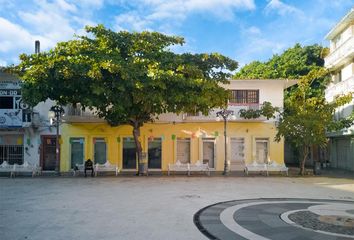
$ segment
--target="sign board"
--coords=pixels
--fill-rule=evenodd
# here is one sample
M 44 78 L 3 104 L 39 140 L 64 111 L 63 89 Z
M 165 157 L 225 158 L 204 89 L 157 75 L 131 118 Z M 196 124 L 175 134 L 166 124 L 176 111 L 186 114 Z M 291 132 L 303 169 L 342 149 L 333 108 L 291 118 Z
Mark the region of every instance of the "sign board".
M 22 127 L 22 109 L 0 109 L 0 127 Z
M 0 96 L 17 96 L 21 95 L 21 90 L 19 89 L 0 89 Z
M 8 89 L 21 89 L 21 85 L 23 84 L 19 81 L 0 81 L 0 88 L 1 90 Z

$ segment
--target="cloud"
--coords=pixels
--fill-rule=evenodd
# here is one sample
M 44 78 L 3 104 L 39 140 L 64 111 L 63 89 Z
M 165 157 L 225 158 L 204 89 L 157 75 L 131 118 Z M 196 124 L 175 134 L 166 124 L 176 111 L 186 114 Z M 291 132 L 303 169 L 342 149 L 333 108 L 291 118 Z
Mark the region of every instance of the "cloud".
M 303 11 L 295 7 L 288 4 L 283 3 L 281 0 L 270 0 L 266 7 L 265 8 L 265 12 L 268 14 L 272 12 L 276 12 L 278 14 L 282 16 L 285 16 L 289 14 L 302 15 L 300 16 L 304 15 Z
M 0 17 L 0 32 L 2 33 L 0 36 L 0 52 L 6 53 L 14 50 L 23 49 L 27 50 L 31 49 L 34 45 L 34 41 L 38 39 L 40 39 L 43 41 L 49 39 L 44 39 L 44 38 L 38 35 L 33 35 L 31 34 L 26 30 L 22 27 L 9 21 L 6 19 Z
M 125 13 L 118 15 L 115 19 L 117 26 L 114 27 L 117 29 L 128 29 L 137 30 L 153 28 L 156 23 L 162 24 L 163 31 L 169 31 L 166 26 L 180 26 L 188 16 L 195 13 L 201 14 L 205 14 L 208 16 L 212 16 L 220 21 L 230 21 L 234 19 L 234 14 L 235 10 L 253 10 L 256 8 L 254 0 L 172 0 L 167 1 L 165 0 L 139 0 L 137 1 L 123 1 L 122 5 L 127 4 L 135 8 L 134 12 Z
M 7 14 L 7 17 L 0 17 L 0 58 L 8 60 L 2 60 L 2 64 L 9 64 L 18 62 L 17 58 L 19 53 L 34 53 L 34 40 L 40 40 L 41 44 L 41 50 L 46 50 L 54 46 L 58 41 L 65 41 L 73 38 L 74 34 L 84 35 L 84 25 L 95 25 L 95 22 L 82 14 L 82 12 L 89 14 L 94 10 L 89 10 L 83 11 L 84 8 L 97 8 L 102 6 L 104 0 L 98 1 L 80 0 L 76 1 L 72 0 L 38 0 L 25 6 L 19 5 L 19 3 L 5 5 L 8 9 L 12 9 L 11 14 Z
M 258 27 L 252 26 L 247 29 L 246 30 L 247 33 L 253 35 L 261 35 L 261 31 Z
M 77 4 L 78 5 L 82 7 L 88 8 L 92 8 L 92 7 L 97 9 L 102 8 L 104 4 L 104 0 L 71 0 L 72 2 Z
M 156 1 L 152 15 L 156 18 L 156 17 L 165 18 L 175 18 L 173 17 L 181 18 L 185 18 L 187 14 L 194 12 L 205 13 L 213 15 L 217 17 L 222 20 L 232 20 L 234 13 L 232 12 L 236 9 L 242 9 L 251 10 L 255 9 L 255 4 L 253 0 L 178 0 L 176 1 Z
M 141 31 L 145 30 L 149 30 L 148 26 L 152 23 L 147 19 L 143 19 L 136 11 L 131 11 L 133 12 L 128 12 L 115 17 L 115 29 L 116 31 L 127 30 Z
M 77 10 L 76 6 L 73 4 L 71 4 L 67 2 L 64 0 L 57 0 L 56 2 L 59 7 L 63 10 L 65 11 L 76 12 Z
M 49 13 L 45 11 L 41 10 L 35 13 L 24 12 L 20 12 L 19 15 L 22 21 L 27 22 L 27 25 L 31 26 L 32 31 L 43 34 L 45 36 L 50 39 L 61 41 L 72 37 L 75 31 L 71 26 L 69 21 L 63 16 L 54 12 Z

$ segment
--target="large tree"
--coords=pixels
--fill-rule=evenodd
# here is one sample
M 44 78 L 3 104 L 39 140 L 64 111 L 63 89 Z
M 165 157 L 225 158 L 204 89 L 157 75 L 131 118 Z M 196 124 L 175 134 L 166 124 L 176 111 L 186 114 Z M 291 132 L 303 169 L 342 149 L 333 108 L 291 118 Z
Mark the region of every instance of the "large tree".
M 305 171 L 305 165 L 309 152 L 310 147 L 317 145 L 322 147 L 326 146 L 327 142 L 326 131 L 331 130 L 336 130 L 348 127 L 353 123 L 353 115 L 348 118 L 336 120 L 333 117 L 336 108 L 350 102 L 352 98 L 352 93 L 336 97 L 333 102 L 328 103 L 323 95 L 314 94 L 313 90 L 311 87 L 312 82 L 321 79 L 325 78 L 328 74 L 327 70 L 320 68 L 312 70 L 305 76 L 301 78 L 297 87 L 290 92 L 285 100 L 285 110 L 280 112 L 280 120 L 277 127 L 278 131 L 275 140 L 280 141 L 281 137 L 284 137 L 302 151 L 300 163 L 300 174 L 303 175 Z
M 137 150 L 138 162 L 141 163 L 142 146 L 139 139 L 140 129 L 144 123 L 151 122 L 160 114 L 168 112 L 178 113 L 192 111 L 200 111 L 206 114 L 212 108 L 225 106 L 228 92 L 219 85 L 227 83 L 231 72 L 237 68 L 237 62 L 217 53 L 209 54 L 177 54 L 168 48 L 174 45 L 181 45 L 185 42 L 182 37 L 168 36 L 155 32 L 130 33 L 125 31 L 115 32 L 100 25 L 93 27 L 86 27 L 87 36 L 81 36 L 74 40 L 60 43 L 53 49 L 39 54 L 20 55 L 21 62 L 17 68 L 24 82 L 23 89 L 23 97 L 27 103 L 34 105 L 49 98 L 62 105 L 79 103 L 84 108 L 95 109 L 97 115 L 105 120 L 112 126 L 127 124 L 133 127 L 133 134 Z
M 323 66 L 324 62 L 323 57 L 328 53 L 328 49 L 317 45 L 303 46 L 297 44 L 279 55 L 275 55 L 266 62 L 254 61 L 244 66 L 234 77 L 242 79 L 300 79 L 300 83 L 285 91 L 284 109 L 277 109 L 268 104 L 259 111 L 250 110 L 241 112 L 241 115 L 246 118 L 253 118 L 262 115 L 266 115 L 268 119 L 274 112 L 278 112 L 280 119 L 276 140 L 280 141 L 281 137 L 285 138 L 287 142 L 292 144 L 295 148 L 301 152 L 300 167 L 300 174 L 304 174 L 304 166 L 309 153 L 309 148 L 315 145 L 322 146 L 326 146 L 326 131 L 333 129 L 341 129 L 349 126 L 353 121 L 354 116 L 352 115 L 345 119 L 334 121 L 333 116 L 336 107 L 344 104 L 351 99 L 350 95 L 340 97 L 332 103 L 326 103 L 324 91 L 330 80 L 329 73 Z
M 292 47 L 287 49 L 282 53 L 280 55 L 276 54 L 271 57 L 268 61 L 262 62 L 258 61 L 254 61 L 248 64 L 243 67 L 233 76 L 237 79 L 297 79 L 308 74 L 312 70 L 319 67 L 323 67 L 324 63 L 323 56 L 328 50 L 316 44 L 307 46 L 301 46 L 300 44 L 296 44 Z

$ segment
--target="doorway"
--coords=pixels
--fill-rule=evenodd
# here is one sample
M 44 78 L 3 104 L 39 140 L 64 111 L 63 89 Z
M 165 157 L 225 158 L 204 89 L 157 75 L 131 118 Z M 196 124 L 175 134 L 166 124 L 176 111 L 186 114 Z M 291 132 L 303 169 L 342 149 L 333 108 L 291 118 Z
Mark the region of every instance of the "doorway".
M 178 138 L 177 141 L 177 161 L 181 161 L 180 162 L 185 164 L 190 163 L 191 145 L 190 147 L 191 143 L 190 138 Z
M 54 171 L 56 166 L 56 136 L 50 135 L 52 136 L 41 136 L 42 149 L 41 153 L 41 164 L 42 170 L 47 171 Z
M 153 139 L 149 139 L 148 144 L 148 168 L 151 169 L 161 169 L 162 151 L 162 139 L 160 138 L 155 138 Z
M 93 139 L 94 147 L 94 162 L 100 164 L 105 164 L 107 160 L 107 150 L 106 143 L 104 138 L 95 138 Z
M 203 161 L 204 165 L 206 162 L 209 166 L 209 168 L 215 168 L 215 139 L 213 138 L 204 138 L 202 139 L 203 145 L 202 147 L 203 151 Z
M 256 145 L 256 161 L 259 163 L 268 163 L 268 156 L 269 150 L 268 152 L 269 146 L 269 139 L 267 138 L 257 138 L 255 139 Z
M 84 164 L 84 138 L 70 138 L 71 148 L 71 168 L 74 169 L 77 163 L 78 164 Z
M 230 139 L 231 145 L 231 151 L 230 166 L 230 170 L 233 171 L 241 171 L 244 169 L 245 163 L 245 142 L 244 138 L 232 138 Z

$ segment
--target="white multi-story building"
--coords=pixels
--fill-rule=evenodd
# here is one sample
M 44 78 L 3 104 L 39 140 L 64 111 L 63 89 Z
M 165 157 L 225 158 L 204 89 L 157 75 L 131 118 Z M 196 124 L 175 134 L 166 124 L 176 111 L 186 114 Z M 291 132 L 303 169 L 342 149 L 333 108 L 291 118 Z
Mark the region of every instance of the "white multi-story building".
M 21 81 L 14 76 L 0 71 L 0 165 L 4 160 L 11 164 L 23 164 L 25 161 L 34 165 L 42 166 L 43 170 L 54 170 L 56 157 L 55 152 L 56 140 L 55 129 L 49 125 L 48 114 L 53 102 L 48 100 L 48 101 L 38 104 L 35 108 L 31 109 L 27 104 L 23 103 L 21 92 Z
M 354 97 L 354 7 L 344 18 L 339 21 L 331 31 L 327 34 L 326 39 L 330 41 L 330 53 L 325 59 L 325 67 L 331 70 L 332 80 L 325 92 L 326 100 L 330 102 L 333 101 L 334 97 L 340 94 L 347 94 L 351 92 Z M 328 133 L 330 140 L 330 156 L 331 166 L 337 168 L 350 170 L 354 171 L 354 124 L 350 128 L 341 130 L 342 131 Z M 338 118 L 346 117 L 353 113 L 354 109 L 354 99 L 352 102 L 337 109 L 335 117 Z

